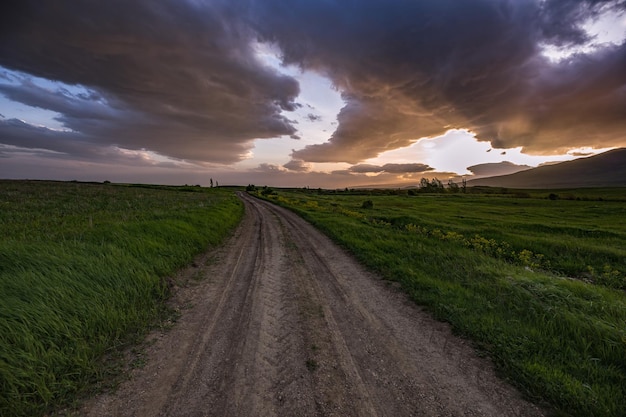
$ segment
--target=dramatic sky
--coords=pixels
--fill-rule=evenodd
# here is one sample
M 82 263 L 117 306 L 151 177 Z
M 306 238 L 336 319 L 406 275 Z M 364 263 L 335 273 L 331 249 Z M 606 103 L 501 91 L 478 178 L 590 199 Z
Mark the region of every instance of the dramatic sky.
M 222 184 L 328 187 L 415 184 L 423 177 L 453 178 L 497 175 L 626 146 L 626 0 L 56 0 L 52 1 L 8 0 L 0 8 L 0 178 L 24 178 L 207 185 L 210 177 Z

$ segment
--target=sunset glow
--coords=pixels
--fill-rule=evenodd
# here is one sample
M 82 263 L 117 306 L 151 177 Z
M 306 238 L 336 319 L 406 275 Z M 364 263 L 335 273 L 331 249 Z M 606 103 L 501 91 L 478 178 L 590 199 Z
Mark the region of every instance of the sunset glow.
M 224 184 L 261 184 L 302 187 L 411 186 L 423 176 L 457 180 L 508 173 L 626 146 L 626 3 L 619 0 L 520 0 L 424 1 L 418 2 L 371 0 L 356 2 L 302 0 L 288 3 L 275 0 L 144 1 L 138 0 L 55 5 L 25 0 L 3 14 L 0 36 L 0 178 L 20 178 L 208 185 L 210 177 Z

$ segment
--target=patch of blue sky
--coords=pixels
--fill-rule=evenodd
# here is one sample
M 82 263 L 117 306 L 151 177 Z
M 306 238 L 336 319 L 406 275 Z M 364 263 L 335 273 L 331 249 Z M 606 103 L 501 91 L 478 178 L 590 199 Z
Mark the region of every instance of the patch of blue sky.
M 44 108 L 31 106 L 8 98 L 0 92 L 0 117 L 7 119 L 18 119 L 24 122 L 35 126 L 44 127 L 55 130 L 69 130 L 62 123 L 57 120 L 61 115 L 57 112 L 49 110 Z M 27 82 L 51 92 L 57 92 L 71 99 L 93 95 L 91 91 L 85 87 L 80 85 L 69 85 L 61 82 L 40 77 L 18 71 L 10 70 L 0 66 L 0 84 L 15 86 L 21 85 Z
M 307 145 L 324 143 L 329 139 L 337 126 L 337 115 L 345 103 L 341 97 L 341 93 L 334 87 L 329 79 L 319 74 L 309 71 L 304 71 L 295 66 L 286 66 L 282 64 L 280 57 L 280 51 L 273 45 L 262 43 L 253 45 L 258 59 L 269 67 L 280 73 L 291 76 L 299 82 L 300 88 L 300 93 L 296 101 L 302 106 L 295 111 L 283 113 L 285 117 L 296 122 L 294 126 L 299 130 L 296 134 L 300 139 L 296 140 L 284 137 L 278 138 L 256 140 L 247 159 L 238 165 L 242 167 L 253 167 L 262 162 L 272 164 L 281 165 L 289 161 L 292 149 L 301 149 Z
M 591 38 L 587 43 L 570 47 L 558 47 L 554 45 L 542 45 L 542 53 L 552 61 L 557 62 L 570 57 L 576 54 L 588 54 L 608 45 L 619 45 L 626 41 L 626 12 L 622 11 L 617 11 L 612 8 L 608 8 L 597 16 L 586 21 L 582 27 Z
M 0 118 L 9 119 L 17 119 L 34 126 L 45 127 L 55 130 L 68 130 L 56 118 L 60 116 L 58 113 L 44 109 L 30 106 L 14 101 L 10 100 L 0 94 Z

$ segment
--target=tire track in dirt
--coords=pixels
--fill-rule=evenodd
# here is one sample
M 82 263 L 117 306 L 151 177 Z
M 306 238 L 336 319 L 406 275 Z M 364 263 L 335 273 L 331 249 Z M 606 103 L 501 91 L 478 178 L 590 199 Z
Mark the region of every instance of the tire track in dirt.
M 328 316 L 337 318 L 338 336 L 347 347 L 365 382 L 366 390 L 376 403 L 376 413 L 358 413 L 354 415 L 452 415 L 457 416 L 508 415 L 515 416 L 538 415 L 541 411 L 526 403 L 515 400 L 518 395 L 495 377 L 491 364 L 478 358 L 464 341 L 453 336 L 446 325 L 435 321 L 420 311 L 401 294 L 388 288 L 376 277 L 351 263 L 340 261 L 345 255 L 326 237 L 318 233 L 312 233 L 299 226 L 301 219 L 283 208 L 271 206 L 271 210 L 279 213 L 284 222 L 288 223 L 309 271 L 315 275 L 311 281 L 324 300 L 329 311 Z
M 327 238 L 293 213 L 241 193 L 246 209 L 246 216 L 232 238 L 198 269 L 190 268 L 179 277 L 187 284 L 176 291 L 173 303 L 188 307 L 171 331 L 151 335 L 152 344 L 146 348 L 146 366 L 133 371 L 131 378 L 114 393 L 102 395 L 87 402 L 80 415 L 95 416 L 494 416 L 539 416 L 542 411 L 521 399 L 519 393 L 496 378 L 491 363 L 478 357 L 464 341 L 453 336 L 447 326 L 432 319 L 391 286 L 365 270 Z M 194 274 L 205 278 L 198 282 L 188 279 Z

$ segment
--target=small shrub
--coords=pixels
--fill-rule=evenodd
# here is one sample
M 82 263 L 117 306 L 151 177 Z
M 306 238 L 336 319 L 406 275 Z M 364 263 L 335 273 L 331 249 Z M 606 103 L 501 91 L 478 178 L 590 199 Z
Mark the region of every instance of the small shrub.
M 362 203 L 361 208 L 366 209 L 373 209 L 374 205 L 372 200 L 367 200 Z
M 305 363 L 307 368 L 310 372 L 313 372 L 317 370 L 318 366 L 318 364 L 316 360 L 312 359 L 308 359 Z
M 275 194 L 275 191 L 272 189 L 266 186 L 264 186 L 262 191 L 261 192 L 261 193 L 263 196 L 267 196 Z

